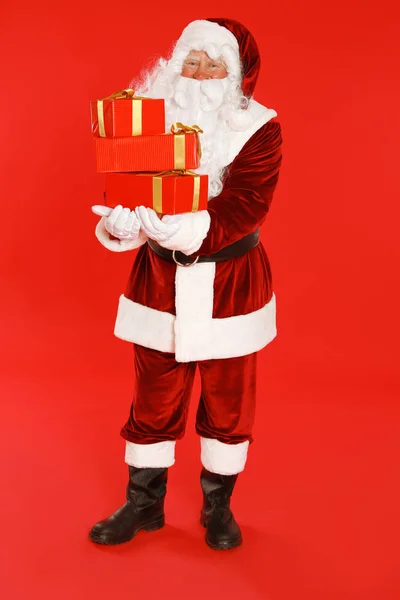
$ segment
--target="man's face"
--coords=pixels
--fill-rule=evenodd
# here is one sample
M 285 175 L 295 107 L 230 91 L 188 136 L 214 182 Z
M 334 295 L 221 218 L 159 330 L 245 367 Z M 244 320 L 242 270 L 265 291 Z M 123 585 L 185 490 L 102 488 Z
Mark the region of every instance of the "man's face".
M 183 77 L 192 78 L 200 80 L 211 79 L 223 79 L 227 77 L 227 71 L 221 59 L 215 60 L 211 59 L 205 51 L 198 51 L 192 50 L 185 59 L 181 74 Z

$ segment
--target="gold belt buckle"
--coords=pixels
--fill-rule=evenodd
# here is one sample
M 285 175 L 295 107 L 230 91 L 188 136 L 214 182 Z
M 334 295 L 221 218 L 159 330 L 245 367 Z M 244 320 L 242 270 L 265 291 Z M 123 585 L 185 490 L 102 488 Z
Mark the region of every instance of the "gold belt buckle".
M 191 267 L 195 265 L 198 261 L 199 260 L 199 256 L 195 258 L 195 259 L 193 262 L 185 264 L 181 263 L 177 260 L 175 255 L 176 251 L 175 249 L 172 254 L 172 257 L 174 261 L 178 266 L 185 267 Z

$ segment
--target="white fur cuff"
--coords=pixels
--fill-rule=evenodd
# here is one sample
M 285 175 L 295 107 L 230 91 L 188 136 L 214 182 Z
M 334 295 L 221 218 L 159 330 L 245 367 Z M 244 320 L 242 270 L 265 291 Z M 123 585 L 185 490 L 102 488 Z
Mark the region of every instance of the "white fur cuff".
M 173 465 L 175 461 L 175 441 L 166 441 L 149 444 L 138 444 L 127 441 L 126 440 L 125 461 L 128 465 L 140 468 L 167 468 Z
M 122 240 L 115 240 L 111 239 L 109 234 L 105 227 L 105 217 L 102 217 L 98 223 L 95 230 L 95 234 L 100 243 L 108 249 L 115 252 L 122 252 L 135 249 L 143 245 L 148 239 L 146 235 L 141 231 L 137 239 L 128 241 Z
M 231 445 L 223 443 L 215 439 L 205 438 L 201 437 L 201 460 L 202 464 L 208 471 L 223 475 L 232 475 L 237 474 L 243 471 L 246 464 L 249 441 Z

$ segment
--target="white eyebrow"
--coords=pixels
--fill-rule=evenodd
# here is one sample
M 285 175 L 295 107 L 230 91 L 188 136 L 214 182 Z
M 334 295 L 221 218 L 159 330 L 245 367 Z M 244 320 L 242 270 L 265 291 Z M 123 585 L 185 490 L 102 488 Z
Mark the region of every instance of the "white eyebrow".
M 194 60 L 200 62 L 200 59 L 197 57 L 193 56 L 189 56 L 184 60 Z

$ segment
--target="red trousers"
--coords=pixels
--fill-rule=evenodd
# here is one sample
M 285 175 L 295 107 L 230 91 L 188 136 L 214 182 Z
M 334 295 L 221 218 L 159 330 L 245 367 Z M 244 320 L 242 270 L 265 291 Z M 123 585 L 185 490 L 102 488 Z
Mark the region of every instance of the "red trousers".
M 226 444 L 238 444 L 245 441 L 252 442 L 252 429 L 255 411 L 256 383 L 256 353 L 240 357 L 202 361 L 197 363 L 177 363 L 174 354 L 166 353 L 135 345 L 134 350 L 135 383 L 134 396 L 128 421 L 122 429 L 121 434 L 124 439 L 135 444 L 151 444 L 168 441 L 174 441 L 184 436 L 189 404 L 196 369 L 198 365 L 201 378 L 201 394 L 196 417 L 196 432 L 203 438 L 210 438 Z

